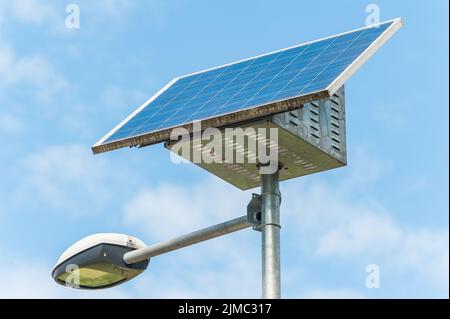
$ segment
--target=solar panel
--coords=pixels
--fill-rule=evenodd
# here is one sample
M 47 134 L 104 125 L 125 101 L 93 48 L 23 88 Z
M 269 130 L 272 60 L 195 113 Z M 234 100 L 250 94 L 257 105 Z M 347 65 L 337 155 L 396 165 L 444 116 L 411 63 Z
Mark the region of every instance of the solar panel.
M 329 97 L 342 86 L 344 82 L 402 26 L 401 18 L 389 21 L 281 50 L 177 78 L 173 80 L 140 107 L 92 147 L 94 154 L 128 146 L 144 146 L 168 140 L 172 128 L 183 127 L 191 129 L 193 120 L 202 120 L 204 126 L 220 127 L 300 107 L 304 103 Z

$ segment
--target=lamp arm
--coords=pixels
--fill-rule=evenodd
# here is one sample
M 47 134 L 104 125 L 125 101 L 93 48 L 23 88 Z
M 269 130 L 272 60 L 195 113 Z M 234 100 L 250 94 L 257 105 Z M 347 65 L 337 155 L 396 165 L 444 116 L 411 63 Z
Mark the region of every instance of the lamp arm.
M 126 253 L 123 258 L 126 264 L 133 264 L 167 252 L 175 250 L 227 234 L 253 226 L 255 225 L 249 221 L 247 215 L 199 230 L 156 244 L 151 245 L 135 250 Z

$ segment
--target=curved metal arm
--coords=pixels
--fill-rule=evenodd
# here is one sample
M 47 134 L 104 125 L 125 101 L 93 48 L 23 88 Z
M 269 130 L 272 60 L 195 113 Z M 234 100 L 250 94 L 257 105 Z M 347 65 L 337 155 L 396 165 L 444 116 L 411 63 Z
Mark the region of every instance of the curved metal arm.
M 161 254 L 182 248 L 188 246 L 233 232 L 253 226 L 253 224 L 248 221 L 247 216 L 243 216 L 238 218 L 222 223 L 200 230 L 180 236 L 170 240 L 128 252 L 123 257 L 125 263 L 130 264 L 136 263 Z

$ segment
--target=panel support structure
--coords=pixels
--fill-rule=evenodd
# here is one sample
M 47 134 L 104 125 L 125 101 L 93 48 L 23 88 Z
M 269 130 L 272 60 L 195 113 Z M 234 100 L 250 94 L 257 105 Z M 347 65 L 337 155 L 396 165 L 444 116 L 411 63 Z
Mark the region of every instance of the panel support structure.
M 279 188 L 279 171 L 272 174 L 261 174 L 261 193 L 262 223 L 260 227 L 262 243 L 262 297 L 265 299 L 278 299 L 281 297 L 280 292 L 281 290 L 280 279 L 280 210 L 281 198 Z

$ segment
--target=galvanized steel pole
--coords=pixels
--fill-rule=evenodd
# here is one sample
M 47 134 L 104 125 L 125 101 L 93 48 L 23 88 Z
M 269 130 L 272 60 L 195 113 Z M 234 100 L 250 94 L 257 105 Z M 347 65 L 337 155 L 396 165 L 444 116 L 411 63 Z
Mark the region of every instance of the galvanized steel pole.
M 279 172 L 272 174 L 261 174 L 261 211 L 262 219 L 261 223 L 262 241 L 262 297 L 265 299 L 280 299 L 280 245 L 280 215 L 279 210 L 281 199 L 279 188 Z

